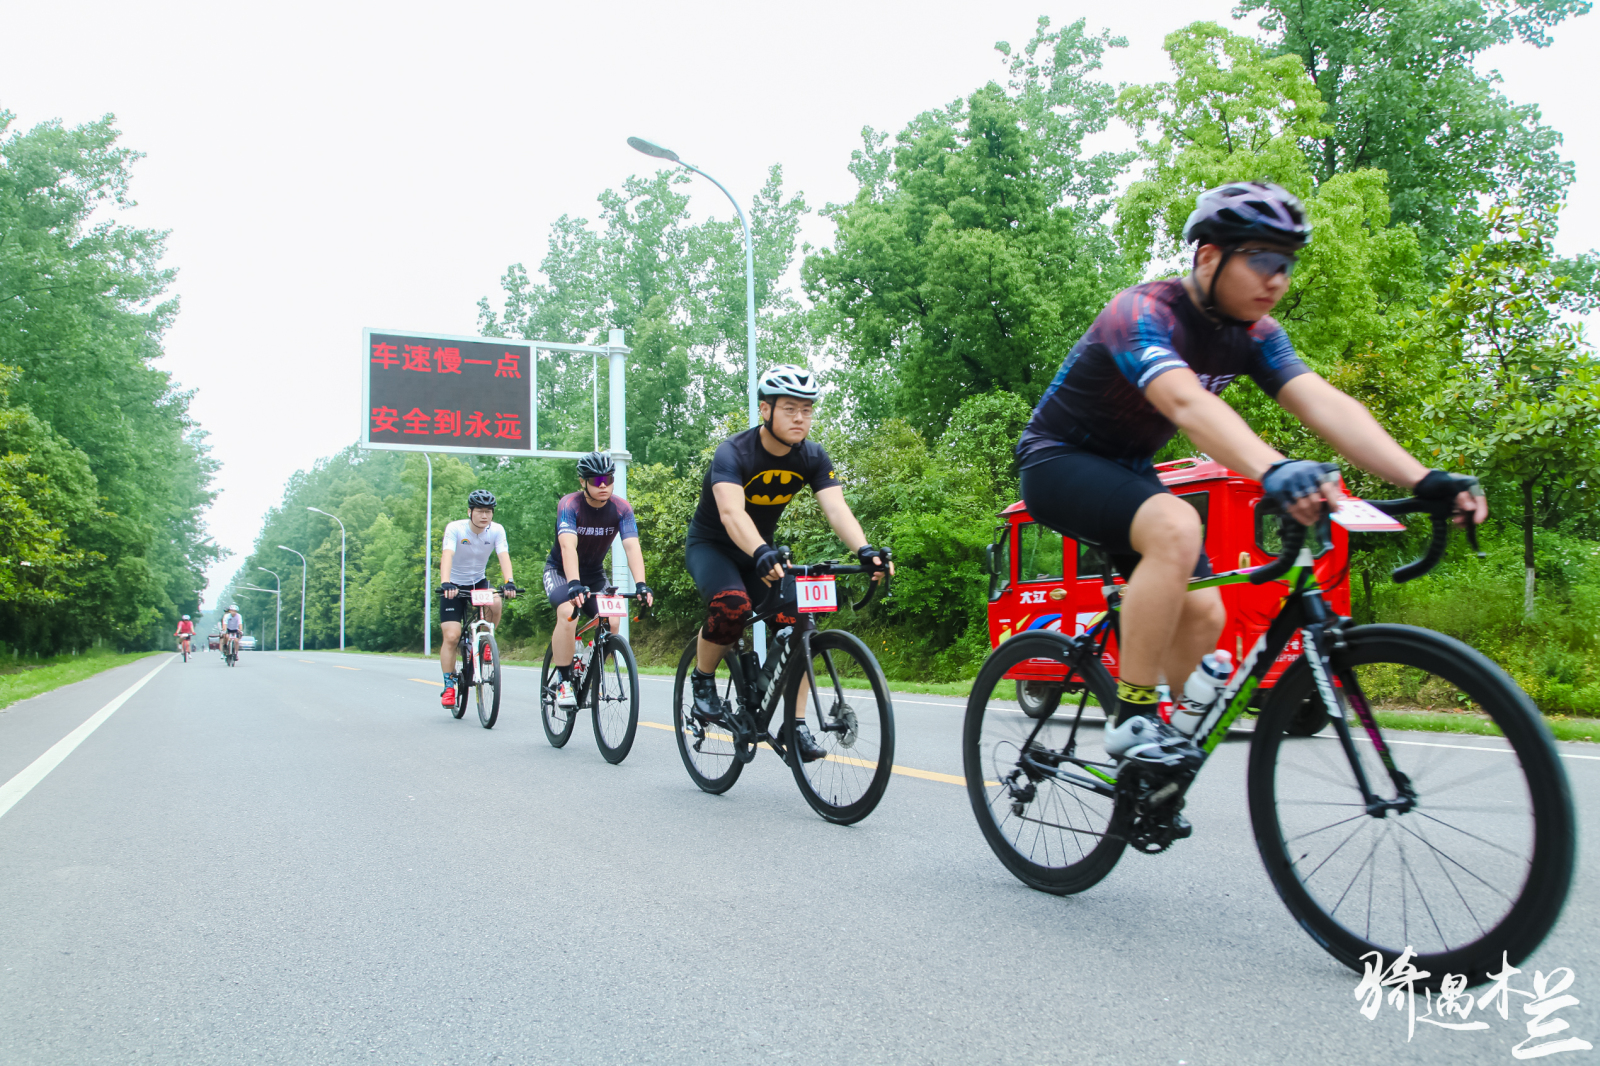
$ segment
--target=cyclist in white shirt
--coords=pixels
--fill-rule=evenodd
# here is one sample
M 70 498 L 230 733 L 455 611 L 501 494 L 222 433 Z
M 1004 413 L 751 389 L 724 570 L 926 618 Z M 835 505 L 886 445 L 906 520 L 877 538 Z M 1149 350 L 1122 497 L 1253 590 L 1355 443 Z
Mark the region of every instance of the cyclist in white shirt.
M 490 492 L 479 488 L 468 496 L 469 518 L 450 522 L 444 530 L 441 547 L 441 637 L 440 658 L 444 687 L 440 703 L 449 709 L 454 706 L 458 678 L 455 671 L 457 647 L 464 621 L 471 609 L 470 589 L 488 589 L 487 566 L 491 554 L 498 557 L 502 576 L 508 587 L 514 582 L 505 528 L 492 521 L 496 497 Z M 498 601 L 484 607 L 485 618 L 492 623 L 498 623 L 502 608 Z M 507 587 L 505 596 L 515 598 L 516 589 Z
M 224 616 L 223 644 L 232 644 L 233 653 L 237 655 L 238 645 L 242 632 L 242 619 L 237 604 L 230 604 Z M 223 649 L 223 658 L 227 657 L 228 649 L 225 645 Z

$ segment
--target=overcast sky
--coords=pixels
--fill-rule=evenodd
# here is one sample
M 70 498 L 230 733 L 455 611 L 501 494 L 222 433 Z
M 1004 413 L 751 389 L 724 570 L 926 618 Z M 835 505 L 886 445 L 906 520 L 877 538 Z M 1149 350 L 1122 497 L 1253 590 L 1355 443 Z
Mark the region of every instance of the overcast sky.
M 196 393 L 192 408 L 223 465 L 209 528 L 235 555 L 210 574 L 213 592 L 235 571 L 289 475 L 357 439 L 361 330 L 364 325 L 472 335 L 478 297 L 495 294 L 507 264 L 542 259 L 550 222 L 563 213 L 594 218 L 596 194 L 652 167 L 623 143 L 633 133 L 665 143 L 748 199 L 775 161 L 814 208 L 854 194 L 846 163 L 864 125 L 896 131 L 910 118 L 1004 75 L 993 42 L 1026 43 L 1040 13 L 1060 24 L 1084 16 L 1130 39 L 1110 60 L 1105 74 L 1112 83 L 1167 78 L 1162 35 L 1197 18 L 1230 22 L 1226 0 L 1127 0 L 1113 7 L 1037 0 L 750 3 L 353 3 L 337 0 L 249 5 L 153 0 L 3 0 L 0 107 L 17 113 L 13 130 L 57 117 L 72 125 L 114 112 L 128 146 L 148 154 L 135 168 L 133 222 L 171 231 L 167 263 L 177 268 L 182 310 L 167 339 L 165 367 Z M 1569 253 L 1600 245 L 1600 143 L 1589 76 L 1600 42 L 1594 15 L 1558 27 L 1553 48 L 1504 47 L 1489 57 L 1512 100 L 1540 103 L 1579 170 L 1559 247 Z M 701 181 L 692 204 L 697 213 L 730 214 L 720 193 Z M 814 243 L 828 241 L 828 224 L 812 217 L 804 235 Z

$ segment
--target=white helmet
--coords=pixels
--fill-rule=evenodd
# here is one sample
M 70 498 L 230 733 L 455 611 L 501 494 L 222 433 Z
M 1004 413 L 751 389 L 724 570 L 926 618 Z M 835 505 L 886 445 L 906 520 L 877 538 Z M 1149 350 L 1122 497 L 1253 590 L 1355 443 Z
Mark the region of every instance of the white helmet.
M 240 609 L 236 603 L 230 603 L 228 611 L 232 612 L 236 612 Z
M 758 383 L 757 394 L 761 400 L 782 396 L 814 401 L 818 399 L 820 391 L 815 375 L 805 367 L 791 364 L 783 364 L 772 367 L 765 372 Z

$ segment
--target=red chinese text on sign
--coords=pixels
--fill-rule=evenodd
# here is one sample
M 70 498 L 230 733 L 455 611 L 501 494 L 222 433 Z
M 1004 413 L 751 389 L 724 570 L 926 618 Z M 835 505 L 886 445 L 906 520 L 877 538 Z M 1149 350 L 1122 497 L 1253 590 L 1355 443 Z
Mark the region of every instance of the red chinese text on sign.
M 489 424 L 482 412 L 474 411 L 468 416 L 465 431 L 465 436 L 474 437 L 491 436 Z
M 437 368 L 438 373 L 461 373 L 461 357 L 459 348 L 453 347 L 440 347 L 435 353 Z
M 433 435 L 461 436 L 461 412 L 441 409 L 435 409 Z
M 430 346 L 415 346 L 407 345 L 404 349 L 404 364 L 402 369 L 425 372 L 432 372 L 430 357 L 431 350 Z
M 495 437 L 517 440 L 521 440 L 521 433 L 520 416 L 515 414 L 506 414 L 496 413 L 496 430 Z
M 406 425 L 404 433 L 409 434 L 427 434 L 429 430 L 430 417 L 419 408 L 414 408 L 402 417 Z
M 383 343 L 373 344 L 373 351 L 371 362 L 380 365 L 385 369 L 393 367 L 400 359 L 393 345 Z
M 519 355 L 507 351 L 501 357 L 496 368 L 494 377 L 520 378 L 519 361 Z
M 399 432 L 396 421 L 400 415 L 396 409 L 388 407 L 376 407 L 372 409 L 373 432 Z

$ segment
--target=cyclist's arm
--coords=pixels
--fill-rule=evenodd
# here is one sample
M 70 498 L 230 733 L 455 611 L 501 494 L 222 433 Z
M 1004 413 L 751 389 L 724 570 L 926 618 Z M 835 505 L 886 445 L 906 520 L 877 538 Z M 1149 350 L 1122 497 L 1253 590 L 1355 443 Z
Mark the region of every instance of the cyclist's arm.
M 712 485 L 713 496 L 717 504 L 724 531 L 738 548 L 753 557 L 765 542 L 745 508 L 744 488 L 741 484 L 729 482 L 717 482 Z M 782 566 L 775 566 L 761 578 L 768 582 L 782 578 Z
M 514 584 L 511 560 L 508 551 L 501 550 L 497 554 L 503 582 L 507 584 Z M 515 598 L 515 591 L 506 592 L 507 598 Z
M 561 556 L 564 576 L 570 581 L 581 580 L 576 550 L 578 539 L 575 533 L 560 532 L 557 537 Z
M 850 509 L 840 486 L 835 485 L 815 491 L 815 496 L 836 536 L 854 553 L 869 543 L 860 525 Z M 893 563 L 887 566 L 889 573 L 894 574 Z
M 624 552 L 630 572 L 636 585 L 645 583 L 645 570 L 639 538 L 635 537 L 622 539 Z
M 454 550 L 444 548 L 441 552 L 440 573 L 440 581 L 441 585 L 450 583 L 453 564 Z M 456 590 L 448 590 L 445 594 L 445 598 L 453 598 Z

